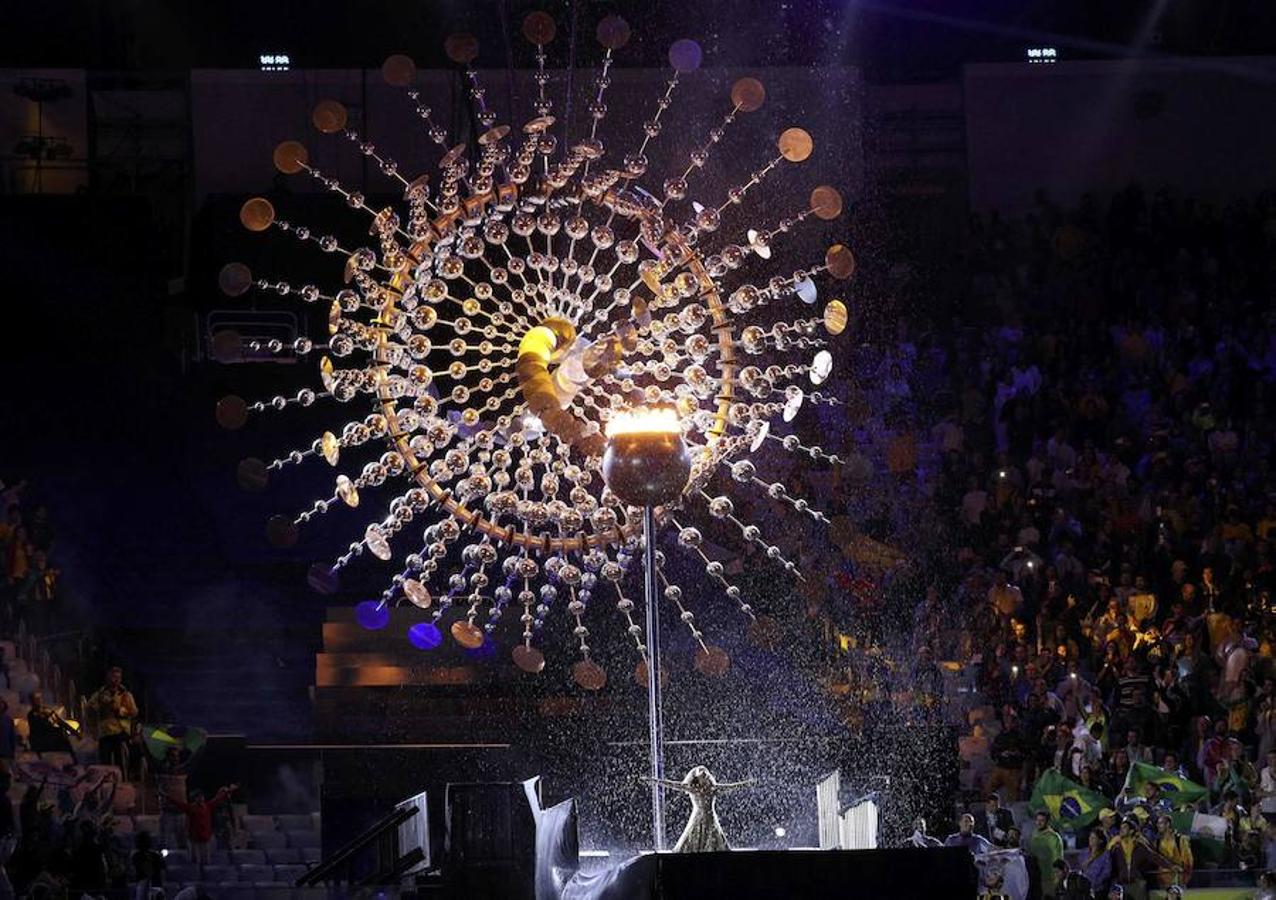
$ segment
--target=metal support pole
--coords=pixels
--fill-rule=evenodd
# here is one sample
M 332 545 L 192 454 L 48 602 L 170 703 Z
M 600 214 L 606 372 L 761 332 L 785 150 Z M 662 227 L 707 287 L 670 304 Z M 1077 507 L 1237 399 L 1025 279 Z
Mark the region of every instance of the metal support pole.
M 644 587 L 646 610 L 646 665 L 648 688 L 649 733 L 651 772 L 652 825 L 655 851 L 660 852 L 667 850 L 664 819 L 665 791 L 662 782 L 664 777 L 662 704 L 661 696 L 658 591 L 655 536 L 655 515 L 653 506 L 646 506 L 643 515 L 644 557 Z

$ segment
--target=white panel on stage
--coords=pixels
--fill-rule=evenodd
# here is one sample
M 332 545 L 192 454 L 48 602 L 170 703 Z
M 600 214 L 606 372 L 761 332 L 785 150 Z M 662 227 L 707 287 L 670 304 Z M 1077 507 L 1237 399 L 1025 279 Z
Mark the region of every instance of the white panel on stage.
M 864 798 L 853 805 L 842 814 L 840 825 L 840 849 L 859 850 L 876 849 L 878 834 L 878 805 L 874 799 Z
M 416 808 L 417 814 L 398 826 L 398 855 L 403 856 L 417 848 L 423 850 L 424 856 L 422 861 L 405 872 L 404 875 L 427 870 L 430 866 L 430 849 L 427 792 L 423 792 L 395 804 L 396 809 Z

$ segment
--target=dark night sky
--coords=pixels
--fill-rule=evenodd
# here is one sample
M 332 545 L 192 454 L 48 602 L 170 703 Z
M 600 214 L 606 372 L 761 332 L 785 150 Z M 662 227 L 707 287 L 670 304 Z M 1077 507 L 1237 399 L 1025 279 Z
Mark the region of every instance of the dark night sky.
M 1119 55 L 1146 30 L 1150 52 L 1174 54 L 1262 54 L 1276 51 L 1276 6 L 1264 0 L 854 0 L 736 0 L 720 4 L 635 0 L 367 0 L 352 2 L 138 0 L 69 0 L 57 3 L 12 4 L 0 42 L 0 66 L 84 66 L 103 69 L 168 69 L 255 66 L 259 52 L 288 52 L 296 66 L 326 67 L 374 64 L 393 52 L 409 52 L 421 65 L 440 64 L 442 38 L 451 31 L 470 30 L 479 37 L 487 66 L 504 65 L 508 42 L 522 40 L 518 27 L 527 12 L 541 8 L 554 16 L 561 28 L 553 49 L 565 55 L 574 17 L 579 38 L 589 39 L 599 18 L 618 12 L 634 26 L 635 40 L 626 52 L 631 62 L 660 62 L 673 39 L 690 36 L 704 43 L 708 56 L 722 55 L 748 63 L 826 64 L 837 60 L 863 66 L 871 80 L 903 80 L 950 76 L 962 62 L 1019 59 L 1027 45 L 1052 42 L 1071 58 Z

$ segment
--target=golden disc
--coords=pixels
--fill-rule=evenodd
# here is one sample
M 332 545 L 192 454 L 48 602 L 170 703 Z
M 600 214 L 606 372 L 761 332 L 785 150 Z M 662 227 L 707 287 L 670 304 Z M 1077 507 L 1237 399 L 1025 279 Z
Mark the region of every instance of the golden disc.
M 382 561 L 388 561 L 392 556 L 392 550 L 386 535 L 376 524 L 372 524 L 365 530 L 364 543 L 373 556 Z
M 421 174 L 406 185 L 404 192 L 404 197 L 409 198 L 419 192 L 423 197 L 428 186 L 428 174 Z
M 242 460 L 238 465 L 236 474 L 237 482 L 242 489 L 249 492 L 261 492 L 267 487 L 269 480 L 269 471 L 265 463 L 260 459 L 251 457 Z
M 826 306 L 823 315 L 823 324 L 826 331 L 831 335 L 840 335 L 845 329 L 848 322 L 848 313 L 846 305 L 839 299 L 834 299 Z
M 541 46 L 547 45 L 554 39 L 556 31 L 556 24 L 554 18 L 547 13 L 540 11 L 535 11 L 528 14 L 523 20 L 522 29 L 523 35 L 530 43 Z
M 498 125 L 483 133 L 478 139 L 479 146 L 488 146 L 496 143 L 503 139 L 510 131 L 509 125 Z
M 778 150 L 785 159 L 791 162 L 802 162 L 809 158 L 813 149 L 813 141 L 809 133 L 801 128 L 794 127 L 787 129 L 780 134 L 777 143 Z
M 484 642 L 484 634 L 482 629 L 467 620 L 461 620 L 453 623 L 450 629 L 451 634 L 458 644 L 468 649 L 476 649 L 482 646 Z
M 321 437 L 320 442 L 321 453 L 326 462 L 331 466 L 337 465 L 340 455 L 340 443 L 338 438 L 330 431 L 325 431 Z
M 213 356 L 219 363 L 230 363 L 242 359 L 243 341 L 238 332 L 231 329 L 224 329 L 217 332 L 213 337 L 211 343 Z
M 539 673 L 544 669 L 545 661 L 543 653 L 536 648 L 529 645 L 519 644 L 512 651 L 511 655 L 516 666 L 524 672 L 531 674 Z
M 250 231 L 259 232 L 266 230 L 274 222 L 275 212 L 272 204 L 264 198 L 256 197 L 245 202 L 240 211 L 240 220 L 242 225 Z
M 853 253 L 844 245 L 838 244 L 829 248 L 826 254 L 825 263 L 830 275 L 840 280 L 847 280 L 853 275 L 856 268 L 856 263 Z
M 782 637 L 782 630 L 777 622 L 769 616 L 758 616 L 749 626 L 748 633 L 750 641 L 756 645 L 765 649 L 773 649 L 779 645 Z
M 352 508 L 358 507 L 360 500 L 357 488 L 348 476 L 342 474 L 337 477 L 336 482 L 336 494 L 346 505 Z
M 228 430 L 236 430 L 242 427 L 247 421 L 247 405 L 243 398 L 236 395 L 227 395 L 217 402 L 215 412 L 216 420 L 220 426 Z
M 339 330 L 340 324 L 342 317 L 342 310 L 339 301 L 333 300 L 330 305 L 328 317 L 328 330 L 330 335 L 335 335 Z
M 473 61 L 478 56 L 478 42 L 474 35 L 467 33 L 457 33 L 449 36 L 445 39 L 444 45 L 445 53 L 451 61 L 464 65 Z
M 308 153 L 304 145 L 297 141 L 291 140 L 282 142 L 275 147 L 272 156 L 273 163 L 278 171 L 284 174 L 295 174 L 301 171 L 308 162 Z
M 635 667 L 634 672 L 634 680 L 640 686 L 645 688 L 648 683 L 647 660 L 644 658 L 639 661 Z M 666 688 L 669 682 L 669 671 L 667 667 L 661 669 L 659 678 L 661 687 Z
M 388 57 L 384 62 L 381 69 L 383 79 L 389 84 L 398 87 L 404 87 L 409 85 L 415 80 L 416 68 L 414 61 L 408 56 L 403 54 L 395 54 Z
M 843 203 L 841 195 L 835 188 L 827 185 L 821 185 L 814 189 L 810 197 L 810 206 L 815 216 L 823 220 L 831 220 L 837 218 L 842 213 Z
M 626 21 L 618 15 L 612 15 L 606 17 L 599 22 L 596 32 L 597 39 L 602 46 L 611 50 L 618 50 L 628 42 L 631 36 L 631 29 Z
M 712 677 L 722 677 L 730 668 L 730 658 L 726 651 L 719 647 L 710 645 L 707 650 L 704 646 L 697 649 L 693 664 L 697 671 L 704 675 Z
M 813 385 L 819 385 L 824 383 L 832 373 L 833 361 L 831 353 L 827 350 L 820 350 L 814 356 L 808 370 L 809 379 Z
M 537 117 L 527 122 L 523 127 L 524 134 L 539 134 L 548 130 L 556 122 L 555 117 L 546 115 Z
M 572 668 L 572 678 L 581 688 L 591 691 L 598 691 L 606 684 L 607 676 L 605 669 L 598 664 L 589 659 L 585 659 L 576 663 Z
M 319 367 L 320 377 L 325 390 L 332 391 L 336 382 L 334 365 L 329 357 L 325 356 L 320 358 Z
M 671 65 L 677 72 L 684 73 L 694 71 L 700 67 L 702 59 L 702 49 L 696 41 L 689 39 L 680 39 L 673 43 L 668 52 L 668 57 Z
M 218 283 L 222 292 L 228 296 L 235 297 L 244 294 L 252 284 L 252 277 L 250 269 L 244 264 L 239 262 L 231 262 L 223 266 L 219 272 Z
M 290 519 L 281 515 L 275 515 L 270 518 L 267 524 L 266 532 L 268 541 L 277 548 L 289 548 L 295 546 L 299 537 L 299 529 Z
M 427 587 L 418 580 L 409 578 L 404 581 L 403 586 L 404 594 L 413 605 L 423 609 L 429 609 L 432 604 L 432 597 Z
M 325 134 L 332 134 L 342 130 L 347 126 L 348 114 L 346 107 L 338 101 L 329 99 L 320 101 L 315 107 L 312 113 L 312 123 L 317 130 Z
M 766 93 L 763 85 L 757 78 L 747 77 L 737 80 L 731 87 L 731 100 L 741 112 L 752 112 L 759 108 L 764 102 Z
M 453 147 L 440 159 L 439 168 L 444 169 L 456 163 L 464 154 L 467 148 L 465 143 L 459 143 Z

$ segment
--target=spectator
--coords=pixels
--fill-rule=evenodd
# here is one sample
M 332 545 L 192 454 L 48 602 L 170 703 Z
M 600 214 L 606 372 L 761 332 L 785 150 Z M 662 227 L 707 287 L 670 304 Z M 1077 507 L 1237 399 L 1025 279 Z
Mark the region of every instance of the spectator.
M 1266 756 L 1266 766 L 1261 770 L 1259 788 L 1257 793 L 1262 813 L 1269 823 L 1276 823 L 1276 751 L 1269 751 Z
M 223 786 L 211 800 L 206 800 L 201 790 L 191 791 L 188 801 L 169 796 L 168 800 L 178 809 L 185 813 L 187 822 L 187 835 L 192 858 L 202 879 L 203 867 L 211 863 L 211 845 L 213 837 L 213 814 L 216 809 L 227 801 L 238 785 Z
M 986 839 L 995 846 L 999 848 L 1007 847 L 1007 831 L 1014 823 L 1013 813 L 1000 805 L 1000 796 L 995 792 L 990 792 L 986 797 L 983 809 L 975 817 L 975 832 Z
M 89 820 L 80 820 L 72 844 L 70 866 L 71 871 L 70 886 L 73 891 L 92 894 L 102 893 L 107 885 L 107 867 L 106 854 L 95 824 Z
M 45 705 L 42 692 L 37 691 L 32 693 L 28 715 L 29 736 L 28 741 L 31 750 L 37 753 L 52 752 L 73 753 L 68 736 L 74 732 L 70 725 L 65 721 L 53 707 Z
M 1155 848 L 1162 858 L 1162 866 L 1158 878 L 1162 888 L 1175 884 L 1187 884 L 1190 880 L 1194 864 L 1194 859 L 1189 840 L 1184 836 L 1179 834 L 1173 829 L 1171 817 L 1167 815 L 1162 815 L 1157 818 L 1157 837 Z
M 986 853 L 994 849 L 993 844 L 974 832 L 975 819 L 971 814 L 965 813 L 959 819 L 959 831 L 945 838 L 944 845 L 950 847 L 964 847 L 976 855 Z
M 924 848 L 939 847 L 943 846 L 943 842 L 927 833 L 927 823 L 924 818 L 918 817 L 913 824 L 913 832 L 909 839 L 909 844 L 915 847 Z
M 1043 897 L 1054 898 L 1059 881 L 1056 871 L 1056 863 L 1062 861 L 1064 848 L 1062 838 L 1057 831 L 1050 827 L 1050 813 L 1045 810 L 1039 810 L 1035 815 L 1035 831 L 1029 839 L 1028 850 L 1036 860 L 1042 879 Z
M 131 856 L 130 862 L 134 880 L 133 900 L 152 900 L 153 892 L 158 891 L 159 897 L 164 895 L 163 884 L 165 865 L 164 855 L 154 849 L 150 833 L 144 830 L 137 834 L 135 841 L 135 848 Z
M 187 764 L 182 758 L 182 751 L 176 747 L 168 747 L 163 761 L 158 766 L 157 776 L 160 804 L 160 843 L 165 848 L 184 848 L 186 844 L 186 832 L 181 809 L 174 804 L 173 800 L 187 802 Z
M 9 712 L 8 702 L 0 698 L 0 763 L 10 763 L 14 760 L 18 745 L 19 739 L 13 719 Z
M 127 746 L 132 732 L 133 719 L 138 715 L 138 708 L 133 696 L 122 683 L 122 668 L 114 666 L 107 670 L 106 684 L 91 697 L 90 706 L 98 713 L 98 749 L 100 761 L 104 764 L 118 766 L 127 778 L 129 772 Z
M 1120 822 L 1118 836 L 1111 841 L 1109 847 L 1112 856 L 1114 886 L 1119 886 L 1125 891 L 1136 892 L 1141 895 L 1147 877 L 1158 868 L 1152 853 L 1139 834 L 1139 823 L 1131 817 L 1127 817 Z
M 1024 769 L 1027 756 L 1023 737 L 1018 728 L 1013 707 L 1007 706 L 1003 714 L 1002 729 L 991 744 L 990 753 L 994 765 L 994 769 L 989 784 L 989 793 L 998 793 L 1003 796 L 1010 802 L 1016 802 L 1020 796 L 1020 784 L 1024 776 Z
M 1102 829 L 1097 828 L 1090 830 L 1087 841 L 1087 847 L 1081 862 L 1081 866 L 1095 895 L 1100 896 L 1105 894 L 1113 878 L 1113 871 L 1111 855 L 1108 846 L 1108 840 Z

